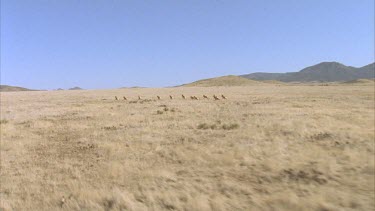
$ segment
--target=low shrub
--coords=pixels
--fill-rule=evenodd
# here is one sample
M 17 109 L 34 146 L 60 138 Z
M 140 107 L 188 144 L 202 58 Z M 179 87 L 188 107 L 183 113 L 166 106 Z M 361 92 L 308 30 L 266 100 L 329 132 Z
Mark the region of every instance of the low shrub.
M 239 124 L 235 123 L 233 124 L 226 124 L 222 125 L 222 129 L 227 130 L 231 130 L 239 128 Z

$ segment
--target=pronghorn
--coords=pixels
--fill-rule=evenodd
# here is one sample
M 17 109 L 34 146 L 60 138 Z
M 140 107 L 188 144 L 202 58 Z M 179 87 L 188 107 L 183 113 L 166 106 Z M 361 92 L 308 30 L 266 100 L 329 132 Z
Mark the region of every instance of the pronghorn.
M 173 98 L 170 94 L 169 98 L 170 96 L 170 99 L 174 99 Z
M 117 96 L 115 96 L 115 100 L 118 100 Z
M 123 98 L 124 100 L 128 100 L 127 99 L 124 95 Z
M 215 100 L 219 100 L 219 98 L 215 95 L 213 95 L 213 96 Z
M 160 96 L 157 96 L 158 100 L 162 99 L 160 97 Z
M 199 100 L 199 98 L 195 96 L 192 96 L 192 99 L 195 100 Z
M 182 98 L 185 99 L 187 98 L 182 94 Z
M 138 96 L 138 100 L 141 100 L 141 98 L 142 97 Z
M 204 100 L 205 99 L 210 99 L 205 95 L 203 95 Z
M 228 99 L 222 94 L 221 97 L 224 99 Z
M 194 96 L 190 96 L 190 97 L 193 101 L 195 99 Z

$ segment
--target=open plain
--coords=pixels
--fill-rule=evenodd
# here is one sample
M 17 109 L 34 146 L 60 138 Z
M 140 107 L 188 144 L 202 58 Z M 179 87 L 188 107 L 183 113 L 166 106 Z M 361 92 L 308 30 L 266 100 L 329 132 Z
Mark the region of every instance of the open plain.
M 374 85 L 281 85 L 275 84 L 253 86 L 233 87 L 201 87 L 145 88 L 102 90 L 11 92 L 1 93 L 1 187 L 0 192 L 1 208 L 5 210 L 209 210 L 375 210 L 374 170 Z M 213 100 L 213 94 L 218 96 L 225 95 L 228 99 Z M 200 100 L 191 100 L 189 96 L 197 96 Z M 203 99 L 202 95 L 206 95 L 211 99 Z M 181 94 L 187 98 L 182 100 Z

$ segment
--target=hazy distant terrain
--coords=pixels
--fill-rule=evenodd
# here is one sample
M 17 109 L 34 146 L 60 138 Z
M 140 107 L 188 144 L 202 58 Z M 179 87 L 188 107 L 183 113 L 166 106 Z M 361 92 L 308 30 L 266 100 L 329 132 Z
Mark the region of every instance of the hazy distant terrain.
M 22 91 L 34 91 L 34 90 L 21 87 L 14 86 L 4 85 L 0 85 L 0 92 L 7 92 Z
M 68 89 L 70 90 L 84 90 L 80 87 L 76 87 L 78 86 L 70 88 Z
M 27 88 L 15 86 L 4 85 L 0 85 L 0 92 L 9 92 L 26 91 L 41 91 L 39 90 L 29 89 Z M 73 87 L 71 88 L 67 89 L 69 90 L 83 90 L 82 88 L 78 87 Z M 65 89 L 59 88 L 54 91 L 61 91 Z M 44 89 L 43 91 L 45 91 Z
M 359 68 L 348 66 L 335 62 L 325 62 L 309 67 L 305 68 L 298 72 L 280 73 L 254 73 L 241 76 L 243 77 L 255 80 L 276 80 L 286 82 L 310 82 L 315 81 L 326 82 L 345 81 L 349 81 L 359 79 L 373 79 L 375 76 L 375 63 L 370 64 L 363 67 Z
M 8 92 L 1 94 L 1 172 L 0 207 L 5 210 L 231 210 L 375 210 L 374 180 L 374 86 L 370 80 L 360 80 L 349 83 L 323 86 L 299 84 L 282 86 L 257 82 L 253 85 L 235 86 L 160 88 L 142 88 L 107 90 Z M 199 100 L 182 99 L 181 95 L 201 97 L 204 93 L 211 99 Z M 224 95 L 229 99 L 213 100 L 213 95 Z M 221 79 L 208 82 L 216 85 L 221 84 Z M 237 81 L 237 77 L 230 77 L 223 80 Z M 171 101 L 169 95 L 175 97 Z
M 259 72 L 238 76 L 231 75 L 199 80 L 191 83 L 179 85 L 183 87 L 202 87 L 225 86 L 247 86 L 271 84 L 288 85 L 284 82 L 301 82 L 306 84 L 308 82 L 338 82 L 353 83 L 359 79 L 356 83 L 363 83 L 362 79 L 370 79 L 366 82 L 373 82 L 375 77 L 375 63 L 370 64 L 360 68 L 350 67 L 352 66 L 346 66 L 336 62 L 322 62 L 322 63 L 306 68 L 298 72 L 280 73 L 263 73 Z M 33 91 L 30 89 L 20 87 L 4 85 L 0 85 L 0 91 Z M 84 90 L 80 87 L 76 86 L 68 89 L 69 90 Z M 134 86 L 132 87 L 121 87 L 125 89 L 132 88 L 136 89 L 143 87 Z M 64 90 L 60 88 L 56 90 Z

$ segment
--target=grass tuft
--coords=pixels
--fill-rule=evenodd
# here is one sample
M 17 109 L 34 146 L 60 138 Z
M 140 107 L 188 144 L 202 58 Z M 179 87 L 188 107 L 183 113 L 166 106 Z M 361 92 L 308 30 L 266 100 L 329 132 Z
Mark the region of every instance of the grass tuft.
M 7 124 L 9 121 L 5 119 L 1 119 L 3 120 L 0 120 L 0 124 Z
M 157 110 L 157 114 L 159 115 L 165 113 L 163 111 L 159 110 Z
M 231 130 L 239 128 L 239 124 L 235 123 L 233 124 L 226 124 L 222 125 L 222 129 L 227 130 Z

